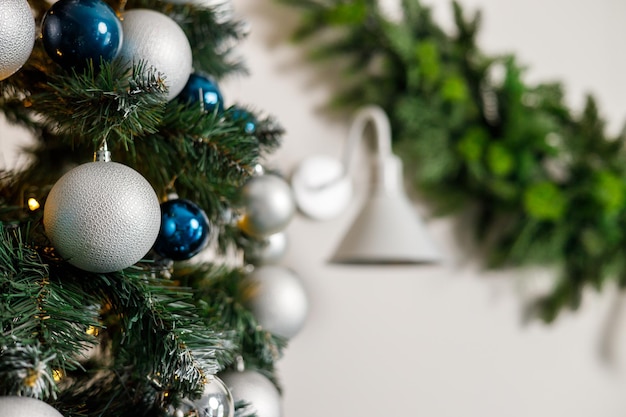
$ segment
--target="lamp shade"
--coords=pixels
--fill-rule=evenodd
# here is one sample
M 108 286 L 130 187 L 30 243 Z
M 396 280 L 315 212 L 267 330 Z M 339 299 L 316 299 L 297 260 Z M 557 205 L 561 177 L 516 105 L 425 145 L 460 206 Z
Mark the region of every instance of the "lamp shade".
M 401 162 L 397 157 L 390 155 L 385 162 L 385 183 L 379 178 L 364 206 L 349 228 L 330 261 L 331 263 L 350 264 L 414 264 L 435 263 L 441 260 L 440 252 L 430 237 L 423 223 L 405 193 L 403 187 Z
M 330 263 L 353 264 L 411 264 L 434 263 L 442 260 L 439 250 L 431 239 L 424 224 L 407 196 L 404 188 L 402 162 L 391 150 L 391 129 L 388 117 L 382 108 L 375 106 L 365 106 L 358 111 L 351 126 L 343 162 L 326 157 L 310 157 L 301 163 L 292 178 L 295 199 L 300 211 L 317 220 L 329 219 L 339 214 L 352 200 L 352 185 L 349 177 L 351 157 L 364 135 L 364 131 L 368 123 L 373 123 L 376 142 L 375 176 L 369 197 L 331 258 Z

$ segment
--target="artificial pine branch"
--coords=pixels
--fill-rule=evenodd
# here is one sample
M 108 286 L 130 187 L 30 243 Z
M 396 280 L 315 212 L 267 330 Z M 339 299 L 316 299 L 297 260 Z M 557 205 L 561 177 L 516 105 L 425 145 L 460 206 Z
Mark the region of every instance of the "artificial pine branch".
M 58 132 L 58 138 L 67 137 L 74 141 L 83 141 L 97 148 L 105 139 L 114 146 L 119 142 L 126 148 L 132 145 L 134 138 L 157 132 L 165 109 L 167 88 L 159 73 L 153 68 L 147 68 L 144 63 L 138 63 L 129 68 L 119 61 L 111 64 L 104 62 L 99 63 L 97 73 L 92 62 L 84 73 L 73 72 L 53 75 L 49 80 L 45 91 L 30 96 L 31 110 L 38 114 L 43 115 Z
M 231 331 L 237 338 L 238 342 L 239 354 L 247 366 L 263 371 L 273 380 L 274 363 L 282 357 L 286 344 L 286 340 L 263 329 L 246 306 L 254 291 L 254 285 L 246 279 L 247 272 L 239 268 L 230 268 L 210 266 L 211 265 L 186 265 L 174 271 L 174 277 L 184 283 L 197 289 L 196 297 L 205 317 L 215 317 L 221 322 L 220 326 Z

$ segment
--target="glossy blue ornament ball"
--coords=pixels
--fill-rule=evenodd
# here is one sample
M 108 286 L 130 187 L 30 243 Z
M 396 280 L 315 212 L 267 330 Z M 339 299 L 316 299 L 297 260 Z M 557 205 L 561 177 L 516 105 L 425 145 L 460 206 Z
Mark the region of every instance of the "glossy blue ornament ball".
M 199 103 L 203 111 L 212 112 L 217 108 L 218 113 L 223 111 L 224 107 L 224 102 L 222 94 L 217 83 L 211 77 L 196 73 L 192 73 L 189 78 L 185 86 L 177 98 L 185 103 Z
M 48 55 L 65 69 L 75 68 L 80 70 L 86 68 L 89 60 L 93 60 L 94 65 L 97 69 L 101 59 L 108 62 L 114 59 L 121 49 L 123 41 L 123 32 L 121 22 L 112 8 L 102 0 L 60 0 L 49 8 L 44 17 L 41 25 L 43 45 Z
M 208 219 L 203 210 L 194 203 L 185 199 L 172 199 L 161 204 L 161 228 L 153 249 L 160 256 L 177 261 L 189 259 L 205 248 L 209 240 L 210 228 Z

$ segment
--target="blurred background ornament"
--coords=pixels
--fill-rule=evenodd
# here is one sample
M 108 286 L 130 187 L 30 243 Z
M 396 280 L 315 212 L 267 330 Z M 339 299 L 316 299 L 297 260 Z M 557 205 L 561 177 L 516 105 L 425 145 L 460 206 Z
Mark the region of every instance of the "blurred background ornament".
M 242 371 L 230 371 L 220 374 L 220 377 L 224 382 L 232 394 L 235 404 L 242 401 L 248 404 L 243 411 L 246 415 L 254 413 L 258 417 L 282 417 L 282 407 L 280 393 L 272 381 L 260 373 L 252 370 L 244 370 Z
M 35 22 L 29 4 L 26 0 L 4 0 L 0 2 L 0 80 L 6 79 L 20 69 L 28 59 L 32 51 L 35 39 Z
M 262 327 L 273 334 L 289 339 L 295 336 L 302 328 L 306 320 L 309 306 L 307 293 L 299 277 L 291 270 L 282 266 L 270 265 L 257 267 L 247 276 L 252 285 L 252 289 L 245 303 Z
M 224 107 L 224 101 L 223 96 L 216 81 L 211 77 L 197 73 L 192 73 L 178 97 L 182 101 L 188 103 L 199 103 L 202 111 L 209 112 L 217 111 L 219 113 L 223 111 Z
M 279 176 L 272 174 L 264 174 L 253 177 L 246 182 L 241 191 L 241 197 L 242 215 L 238 222 L 240 229 L 249 235 L 258 238 L 264 238 L 283 230 L 291 220 L 295 212 L 295 204 L 290 186 Z
M 60 0 L 51 6 L 44 16 L 41 27 L 43 44 L 47 53 L 53 60 L 66 69 L 74 68 L 81 69 L 86 68 L 89 60 L 93 60 L 94 67 L 98 68 L 101 59 L 108 62 L 114 59 L 121 50 L 123 39 L 122 24 L 113 9 L 105 2 L 101 0 Z
M 305 215 L 315 220 L 329 220 L 338 216 L 346 210 L 354 195 L 352 182 L 350 176 L 346 175 L 346 169 L 340 160 L 324 155 L 314 155 L 307 158 L 300 163 L 292 175 L 291 180 L 295 200 L 300 211 Z
M 46 233 L 59 254 L 71 264 L 86 271 L 102 273 L 120 270 L 135 264 L 151 249 L 158 235 L 161 222 L 159 202 L 155 192 L 149 182 L 141 175 L 130 167 L 114 162 L 95 161 L 78 166 L 61 177 L 53 187 L 45 203 L 43 220 Z
M 34 398 L 13 396 L 7 396 L 3 397 L 0 397 L 0 417 L 64 417 L 55 408 L 42 401 Z
M 168 88 L 168 100 L 173 99 L 184 89 L 192 71 L 192 53 L 190 44 L 185 34 L 179 25 L 172 19 L 164 14 L 148 9 L 133 9 L 124 13 L 122 22 L 124 38 L 120 56 L 125 62 L 132 64 L 145 63 L 147 67 L 154 67 L 159 74 L 163 77 Z
M 160 205 L 161 211 L 161 225 L 159 233 L 153 248 L 156 253 L 163 257 L 176 261 L 189 259 L 197 254 L 205 248 L 209 242 L 210 232 L 210 228 L 209 221 L 204 211 L 196 204 L 188 200 L 184 199 L 175 198 L 164 202 Z
M 278 263 L 285 255 L 288 248 L 288 237 L 286 231 L 275 233 L 263 239 L 263 241 L 257 245 L 253 245 L 250 250 L 245 253 L 245 258 L 247 262 L 255 265 L 274 264 Z

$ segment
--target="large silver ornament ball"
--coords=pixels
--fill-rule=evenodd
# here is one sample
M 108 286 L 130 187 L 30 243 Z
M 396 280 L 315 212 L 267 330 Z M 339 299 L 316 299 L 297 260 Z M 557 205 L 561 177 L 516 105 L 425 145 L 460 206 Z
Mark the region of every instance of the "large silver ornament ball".
M 160 228 L 161 220 L 159 201 L 152 187 L 144 177 L 130 167 L 114 162 L 91 162 L 76 167 L 59 179 L 50 192 L 45 204 L 43 221 L 46 233 L 59 254 L 71 264 L 86 271 L 101 273 L 116 271 L 131 266 L 144 257 L 151 248 L 156 239 Z
M 232 394 L 235 403 L 242 401 L 249 405 L 244 409 L 244 414 L 255 413 L 257 417 L 282 417 L 282 407 L 280 393 L 272 382 L 265 376 L 253 370 L 246 370 L 242 372 L 229 371 L 219 375 L 227 386 Z
M 25 0 L 0 0 L 0 80 L 4 80 L 20 69 L 29 58 L 33 48 L 35 39 L 35 21 L 28 2 Z
M 202 396 L 197 400 L 193 401 L 199 417 L 233 417 L 235 413 L 234 408 L 235 403 L 230 391 L 222 380 L 215 376 L 209 377 L 204 389 Z
M 295 201 L 290 187 L 287 182 L 277 175 L 267 174 L 251 178 L 241 189 L 241 203 L 243 207 L 243 214 L 239 222 L 239 227 L 248 235 L 259 238 L 264 238 L 283 230 L 291 220 L 295 212 Z
M 56 409 L 44 402 L 33 398 L 12 396 L 8 396 L 4 397 L 0 397 L 0 417 L 64 417 Z
M 250 298 L 246 301 L 246 305 L 254 315 L 258 322 L 265 330 L 288 339 L 292 338 L 301 330 L 307 317 L 309 304 L 306 291 L 299 277 L 291 270 L 282 266 L 266 265 L 254 269 L 248 276 L 253 287 Z
M 138 63 L 142 61 L 149 67 L 154 67 L 165 79 L 165 84 L 169 87 L 167 99 L 170 100 L 177 96 L 184 88 L 192 71 L 192 51 L 188 40 L 184 32 L 176 22 L 164 14 L 148 9 L 133 9 L 124 13 L 122 22 L 124 37 L 122 48 L 119 56 L 127 63 Z

